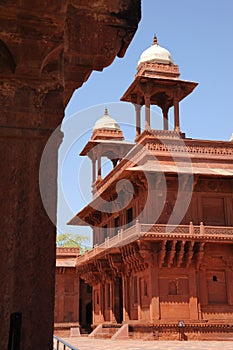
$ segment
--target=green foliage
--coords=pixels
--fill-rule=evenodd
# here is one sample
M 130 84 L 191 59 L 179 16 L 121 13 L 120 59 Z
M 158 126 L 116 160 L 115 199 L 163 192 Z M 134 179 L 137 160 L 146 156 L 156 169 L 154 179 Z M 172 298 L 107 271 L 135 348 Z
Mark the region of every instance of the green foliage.
M 61 233 L 63 234 L 58 234 L 57 237 L 56 241 L 57 247 L 79 247 L 81 253 L 85 251 L 90 249 L 90 243 L 88 238 L 84 236 L 72 233 Z

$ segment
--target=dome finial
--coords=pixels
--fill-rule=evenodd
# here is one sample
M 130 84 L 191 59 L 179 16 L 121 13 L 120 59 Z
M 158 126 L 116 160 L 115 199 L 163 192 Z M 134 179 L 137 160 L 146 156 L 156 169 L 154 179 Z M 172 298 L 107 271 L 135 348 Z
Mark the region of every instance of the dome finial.
M 138 62 L 137 70 L 145 63 L 150 63 L 169 64 L 173 64 L 173 61 L 170 52 L 166 49 L 162 47 L 158 44 L 157 36 L 155 34 L 154 37 L 152 45 L 142 53 Z
M 154 34 L 153 43 L 153 45 L 158 45 L 158 42 L 156 34 Z
M 103 116 L 97 120 L 93 128 L 93 132 L 97 130 L 107 130 L 120 131 L 120 127 L 116 121 L 111 117 L 110 117 L 108 113 L 108 109 L 106 108 L 105 108 Z

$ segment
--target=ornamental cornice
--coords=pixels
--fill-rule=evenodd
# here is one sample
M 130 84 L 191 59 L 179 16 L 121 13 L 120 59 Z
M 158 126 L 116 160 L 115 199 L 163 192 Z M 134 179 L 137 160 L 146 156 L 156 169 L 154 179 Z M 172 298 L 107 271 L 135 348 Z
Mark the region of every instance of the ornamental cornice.
M 171 142 L 167 143 L 155 142 L 155 141 L 147 143 L 146 147 L 147 147 L 148 150 L 158 152 L 167 152 L 171 153 L 188 154 L 186 153 L 192 154 L 203 157 L 203 156 L 220 157 L 228 157 L 233 156 L 233 145 L 229 143 L 229 145 L 219 146 L 198 145 L 184 144 L 184 139 L 182 143 L 183 144 L 176 142 L 177 143 Z

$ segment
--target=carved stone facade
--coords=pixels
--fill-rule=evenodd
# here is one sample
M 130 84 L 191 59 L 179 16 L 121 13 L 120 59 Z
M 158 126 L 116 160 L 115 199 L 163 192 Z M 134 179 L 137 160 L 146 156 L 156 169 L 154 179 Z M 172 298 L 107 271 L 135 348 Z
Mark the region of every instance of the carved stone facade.
M 232 268 L 233 234 L 233 142 L 197 140 L 189 139 L 180 131 L 179 120 L 179 101 L 191 92 L 197 84 L 192 82 L 183 81 L 169 73 L 179 69 L 171 63 L 167 64 L 155 62 L 141 63 L 134 81 L 121 99 L 135 103 L 135 95 L 138 104 L 146 104 L 145 123 L 145 130 L 141 131 L 140 108 L 136 108 L 136 139 L 128 154 L 121 160 L 105 178 L 99 178 L 93 185 L 96 189 L 93 200 L 71 220 L 71 224 L 89 223 L 93 228 L 94 246 L 92 250 L 79 257 L 76 266 L 79 276 L 88 284 L 92 286 L 93 320 L 93 329 L 100 324 L 104 327 L 128 325 L 128 330 L 134 338 L 159 339 L 225 339 L 233 336 L 233 272 Z M 167 120 L 164 124 L 164 130 L 150 130 L 150 104 L 160 105 L 166 120 L 166 107 L 174 106 L 174 130 L 168 130 Z M 151 72 L 145 79 L 143 74 L 148 68 Z M 121 185 L 123 179 L 128 180 Z
M 152 201 L 142 216 L 140 207 L 146 201 L 142 200 L 148 195 L 148 184 L 141 182 L 141 187 L 136 190 L 130 205 L 133 214 L 131 222 L 127 221 L 128 206 L 121 212 L 110 215 L 101 214 L 102 221 L 97 221 L 94 230 L 95 248 L 77 259 L 77 271 L 81 278 L 93 288 L 93 325 L 112 323 L 127 323 L 132 334 L 136 338 L 154 339 L 154 331 L 158 339 L 178 339 L 179 335 L 177 326 L 179 319 L 185 322 L 184 336 L 190 339 L 224 339 L 232 336 L 233 318 L 232 284 L 233 280 L 232 260 L 233 218 L 232 175 L 224 175 L 224 169 L 221 175 L 195 175 L 192 197 L 186 213 L 180 223 L 171 225 L 168 221 L 174 209 L 177 196 L 177 175 L 166 173 L 167 191 L 166 196 L 159 187 L 154 186 Z M 163 209 L 155 224 L 153 220 L 156 209 L 165 197 Z M 226 158 L 224 163 L 228 170 L 233 170 L 233 161 Z M 132 171 L 130 179 L 135 189 L 137 171 Z M 183 189 L 183 196 L 190 191 L 187 179 Z M 156 174 L 150 176 L 151 183 L 156 184 Z M 115 228 L 116 216 L 119 227 Z M 112 181 L 118 181 L 115 176 Z
M 93 70 L 101 70 L 112 62 L 116 55 L 122 57 L 136 30 L 140 17 L 140 0 L 94 1 L 90 2 L 77 0 L 28 1 L 2 0 L 0 5 L 0 126 L 2 176 L 1 174 L 1 259 L 4 263 L 0 267 L 1 280 L 0 291 L 1 306 L 0 311 L 0 336 L 2 349 L 7 348 L 11 315 L 18 312 L 22 315 L 21 342 L 21 349 L 52 349 L 53 320 L 55 272 L 55 228 L 44 210 L 39 191 L 39 168 L 43 150 L 52 132 L 61 122 L 65 107 L 75 89 L 81 86 Z M 56 223 L 57 170 L 57 150 L 62 140 L 62 135 L 58 134 L 56 143 L 47 160 L 47 172 L 41 180 L 49 182 L 49 195 L 44 200 L 49 203 L 52 222 Z M 10 342 L 14 341 L 16 337 L 11 337 Z

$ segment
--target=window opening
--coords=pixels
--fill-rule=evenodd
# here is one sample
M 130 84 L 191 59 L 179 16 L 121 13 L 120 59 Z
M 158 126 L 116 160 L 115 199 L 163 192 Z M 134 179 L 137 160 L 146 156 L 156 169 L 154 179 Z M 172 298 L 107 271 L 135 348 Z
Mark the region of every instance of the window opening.
M 119 228 L 120 224 L 120 218 L 118 217 L 117 216 L 114 220 L 114 235 L 117 235 L 118 233 Z
M 103 226 L 102 228 L 103 232 L 102 230 L 103 234 L 103 242 L 107 237 L 107 224 Z
M 129 227 L 133 225 L 133 209 L 132 207 L 128 209 L 127 208 L 126 215 L 126 221 L 127 227 Z

